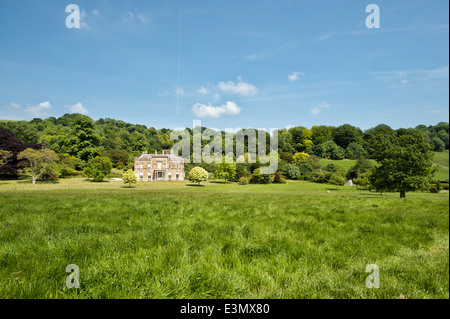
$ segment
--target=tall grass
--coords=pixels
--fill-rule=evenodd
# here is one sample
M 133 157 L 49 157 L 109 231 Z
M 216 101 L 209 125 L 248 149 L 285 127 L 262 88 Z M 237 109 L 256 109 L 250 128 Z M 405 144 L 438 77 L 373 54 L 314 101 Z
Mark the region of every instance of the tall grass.
M 396 195 L 380 195 L 348 187 L 326 194 L 326 186 L 304 182 L 291 182 L 284 185 L 244 185 L 207 183 L 207 187 L 190 187 L 183 182 L 170 184 L 174 189 L 156 189 L 167 184 L 150 183 L 138 188 L 94 189 L 0 191 L 0 298 L 449 298 L 449 194 L 410 193 L 405 201 Z M 81 289 L 66 289 L 64 282 L 68 274 L 64 270 L 69 263 L 79 265 L 81 277 Z M 371 263 L 380 267 L 380 289 L 366 288 L 366 268 Z

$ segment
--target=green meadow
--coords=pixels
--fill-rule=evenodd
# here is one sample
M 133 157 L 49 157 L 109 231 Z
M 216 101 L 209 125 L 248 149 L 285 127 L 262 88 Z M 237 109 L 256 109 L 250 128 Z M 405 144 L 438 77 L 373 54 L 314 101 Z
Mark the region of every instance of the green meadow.
M 434 152 L 434 161 L 439 167 L 435 175 L 435 177 L 439 180 L 444 180 L 449 178 L 449 151 L 447 150 L 443 152 Z
M 353 187 L 341 187 L 338 191 L 332 186 L 299 181 L 267 185 L 238 185 L 234 183 L 208 182 L 199 187 L 182 182 L 141 183 L 133 189 L 118 181 L 91 183 L 81 179 L 69 179 L 56 184 L 40 184 L 33 186 L 27 183 L 14 181 L 0 183 L 0 298 L 296 298 L 449 298 L 449 193 L 407 193 L 407 198 L 402 200 L 398 194 L 380 194 Z M 80 270 L 80 289 L 68 289 L 65 285 L 68 264 L 76 264 Z M 366 288 L 366 266 L 376 264 L 380 270 L 380 288 Z
M 434 156 L 433 162 L 438 165 L 438 169 L 435 174 L 435 178 L 441 181 L 443 181 L 449 178 L 449 152 L 450 151 L 446 150 L 442 152 L 433 152 Z M 356 164 L 357 160 L 334 160 L 322 159 L 318 162 L 321 164 L 322 168 L 331 163 L 336 164 L 343 166 L 347 171 Z M 374 165 L 377 161 L 371 160 Z

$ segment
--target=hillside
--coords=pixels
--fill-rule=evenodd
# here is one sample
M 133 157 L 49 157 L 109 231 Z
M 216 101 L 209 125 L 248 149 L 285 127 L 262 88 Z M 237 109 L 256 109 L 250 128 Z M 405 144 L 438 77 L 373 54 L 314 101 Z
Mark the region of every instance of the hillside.
M 436 174 L 436 178 L 440 180 L 444 180 L 449 178 L 449 152 L 450 151 L 446 150 L 443 152 L 434 152 L 434 162 L 440 166 Z

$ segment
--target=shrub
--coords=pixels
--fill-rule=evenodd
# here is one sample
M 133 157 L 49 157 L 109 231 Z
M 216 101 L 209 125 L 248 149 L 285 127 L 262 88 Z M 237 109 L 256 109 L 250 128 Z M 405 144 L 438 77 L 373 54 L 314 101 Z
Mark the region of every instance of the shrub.
M 250 180 L 250 177 L 242 177 L 240 178 L 239 179 L 239 185 L 245 185 L 249 184 Z
M 130 188 L 131 186 L 131 184 L 137 184 L 137 178 L 133 171 L 131 169 L 122 174 L 124 175 L 122 176 L 124 183 L 129 185 Z
M 59 177 L 62 178 L 66 178 L 74 176 L 77 172 L 73 169 L 64 165 L 61 165 L 59 168 Z
M 289 164 L 285 166 L 284 171 L 284 172 L 288 179 L 296 180 L 299 178 L 300 174 L 300 170 L 297 166 L 290 164 Z
M 251 179 L 251 183 L 256 184 L 269 184 L 273 182 L 273 179 L 271 175 L 265 174 L 261 174 L 260 172 L 260 168 L 258 168 L 254 170 L 253 175 Z
M 93 181 L 96 182 L 102 182 L 105 176 L 103 172 L 95 168 L 96 169 L 91 169 L 91 176 Z
M 282 176 L 278 173 L 277 172 L 274 176 L 273 181 L 275 183 L 280 183 L 281 177 Z
M 122 178 L 123 174 L 120 170 L 113 169 L 111 172 L 111 175 L 109 176 L 117 178 Z
M 204 169 L 200 167 L 195 167 L 191 169 L 188 176 L 188 180 L 191 182 L 200 184 L 202 181 L 206 181 L 208 178 L 208 172 Z
M 316 170 L 318 171 L 311 172 L 306 175 L 306 180 L 307 180 L 318 183 L 324 183 L 328 182 L 329 176 L 332 174 L 321 170 Z
M 50 181 L 54 182 L 58 181 L 59 172 L 58 171 L 56 165 L 52 164 L 53 165 L 49 165 L 45 171 L 38 179 L 38 180 L 43 181 Z
M 73 158 L 72 161 L 73 164 L 75 169 L 79 171 L 82 171 L 86 165 L 86 163 L 82 160 L 78 158 Z
M 449 183 L 443 183 L 442 186 L 444 190 L 449 190 Z
M 112 163 L 108 157 L 98 157 L 91 159 L 88 161 L 88 165 L 84 168 L 83 174 L 88 177 L 92 177 L 93 181 L 95 182 L 99 182 L 103 181 L 104 178 L 109 176 L 111 172 L 112 167 Z
M 330 177 L 328 182 L 331 184 L 336 185 L 337 188 L 337 190 L 340 185 L 344 185 L 346 180 L 344 176 L 343 176 L 338 173 L 332 173 Z
M 432 193 L 439 193 L 442 189 L 443 188 L 440 182 L 439 181 L 435 184 L 433 184 L 429 187 L 429 191 Z
M 278 173 L 276 173 L 273 178 L 273 183 L 283 184 L 286 183 L 286 180 L 283 175 L 282 175 Z
M 360 178 L 362 173 L 363 174 L 369 172 L 373 169 L 374 166 L 371 161 L 367 160 L 369 159 L 359 158 L 361 159 L 358 159 L 354 166 L 353 166 L 348 170 L 347 174 L 347 178 L 351 179 Z

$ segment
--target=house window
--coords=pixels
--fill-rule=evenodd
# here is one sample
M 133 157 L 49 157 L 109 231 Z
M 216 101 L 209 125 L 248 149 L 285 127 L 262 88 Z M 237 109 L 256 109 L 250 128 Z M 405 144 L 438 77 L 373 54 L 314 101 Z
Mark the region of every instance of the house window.
M 143 172 L 141 172 L 140 175 L 140 179 L 143 179 Z
M 143 164 L 140 164 L 140 169 L 143 169 Z
M 162 163 L 160 162 L 158 162 L 158 169 L 161 169 Z
M 177 162 L 176 166 L 177 170 L 179 168 L 179 164 Z
M 172 164 L 169 164 L 169 169 L 173 168 L 172 167 Z
M 148 176 L 148 180 L 151 180 L 151 173 L 149 171 Z
M 178 181 L 179 177 L 179 173 L 176 173 L 176 178 Z
M 148 164 L 148 169 L 151 169 L 151 164 Z
M 168 174 L 168 178 L 171 179 L 172 177 L 172 173 L 169 172 Z

